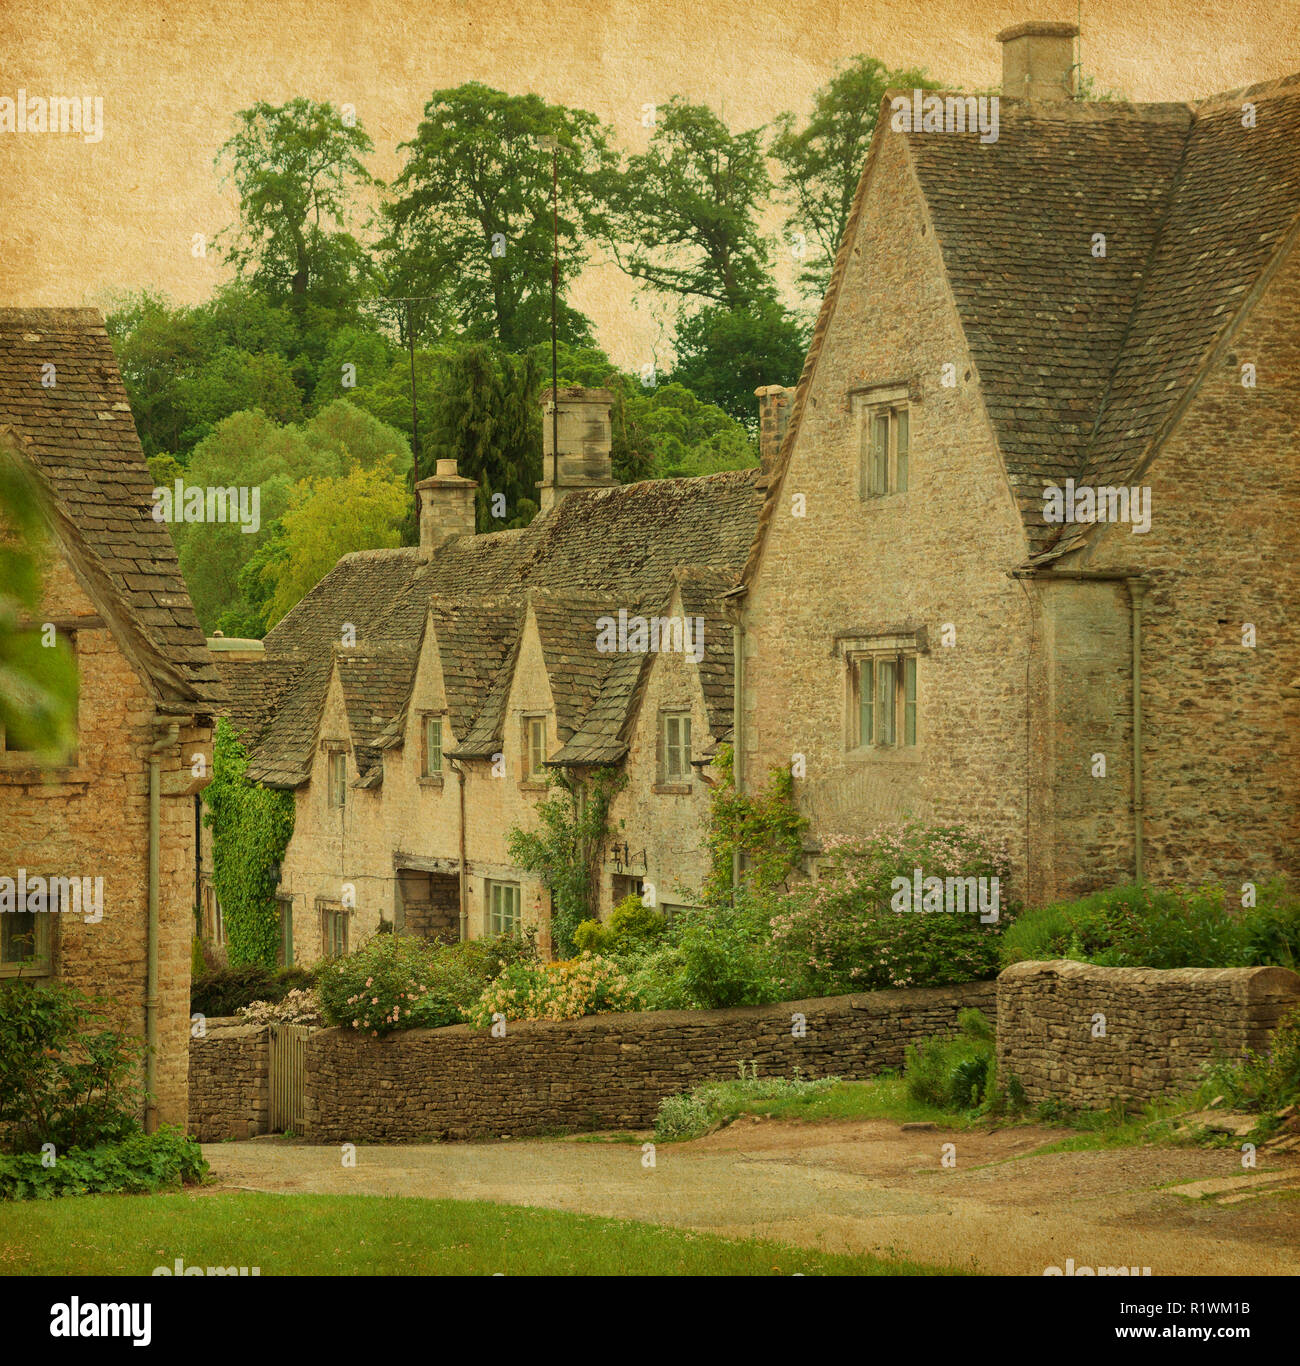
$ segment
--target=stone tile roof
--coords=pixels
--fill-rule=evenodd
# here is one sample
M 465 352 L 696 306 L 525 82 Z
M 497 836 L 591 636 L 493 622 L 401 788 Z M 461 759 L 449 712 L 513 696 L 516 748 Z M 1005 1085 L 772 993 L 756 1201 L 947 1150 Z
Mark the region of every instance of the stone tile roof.
M 1192 104 L 1001 101 L 998 141 L 982 145 L 977 134 L 891 132 L 887 94 L 819 316 L 742 583 L 754 575 L 845 274 L 879 148 L 886 137 L 901 137 L 935 228 L 946 271 L 1008 474 L 1021 509 L 1031 556 L 1062 552 L 1088 530 L 1042 523 L 1042 487 L 1047 482 L 1126 483 L 1150 460 L 1226 329 L 1294 232 L 1300 209 L 1300 84 L 1300 74 Z M 1256 105 L 1256 128 L 1242 127 L 1242 103 Z M 1106 234 L 1106 257 L 1092 256 L 1092 237 Z
M 610 749 L 609 730 L 621 705 L 616 734 L 636 696 L 626 681 L 632 667 L 595 650 L 597 616 L 667 598 L 675 573 L 685 567 L 700 574 L 691 601 L 733 586 L 748 549 L 762 497 L 756 468 L 691 479 L 656 481 L 574 494 L 524 529 L 452 540 L 425 560 L 417 549 L 360 552 L 346 557 L 265 637 L 266 661 L 292 659 L 297 672 L 263 717 L 244 722 L 255 738 L 248 776 L 279 786 L 297 786 L 308 777 L 333 659 L 349 657 L 337 644 L 352 639 L 357 660 L 405 653 L 413 664 L 428 621 L 434 628 L 456 746 L 447 748 L 450 757 L 487 757 L 501 749 L 505 710 L 528 601 L 533 603 L 556 706 L 559 739 L 569 741 L 600 711 L 599 743 Z M 370 665 L 355 672 L 349 718 L 363 765 L 373 766 L 380 750 L 400 744 L 410 686 Z M 707 689 L 716 699 L 723 665 L 730 689 L 730 633 L 725 646 L 706 646 Z M 383 703 L 372 713 L 361 719 L 372 699 Z
M 164 706 L 179 711 L 192 706 L 207 710 L 225 697 L 223 687 L 191 604 L 167 525 L 153 519 L 152 483 L 101 313 L 93 309 L 0 309 L 0 437 L 9 429 L 13 443 L 30 461 L 47 494 L 56 525 L 98 593 L 106 596 L 106 618 L 130 637 L 128 647 L 152 681 Z

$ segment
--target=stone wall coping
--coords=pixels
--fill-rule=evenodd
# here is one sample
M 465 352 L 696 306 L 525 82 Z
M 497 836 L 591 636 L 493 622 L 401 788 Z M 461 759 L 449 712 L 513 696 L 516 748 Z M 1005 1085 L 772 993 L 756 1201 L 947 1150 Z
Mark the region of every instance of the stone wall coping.
M 508 1037 L 559 1032 L 574 1033 L 589 1032 L 643 1034 L 648 1030 L 712 1029 L 725 1024 L 766 1018 L 787 1023 L 791 1014 L 820 1015 L 859 1011 L 897 1014 L 900 1007 L 922 1009 L 928 1006 L 949 1006 L 958 998 L 983 999 L 993 1004 L 996 982 L 990 980 L 934 988 L 900 989 L 718 1009 L 609 1012 L 563 1021 L 533 1020 L 509 1020 Z M 437 1028 L 400 1030 L 376 1040 L 365 1033 L 341 1027 L 320 1029 L 312 1037 L 325 1043 L 330 1036 L 351 1037 L 370 1043 L 438 1038 L 477 1037 L 491 1041 L 491 1033 L 462 1023 Z
M 1134 985 L 1156 987 L 1225 984 L 1236 989 L 1236 994 L 1252 999 L 1269 996 L 1300 997 L 1300 975 L 1290 969 L 1276 966 L 1259 966 L 1232 968 L 1193 968 L 1165 969 L 1102 966 L 1068 959 L 1024 961 L 1010 965 L 1001 972 L 997 981 L 1018 984 L 1029 978 L 1090 979 L 1101 985 L 1108 983 L 1118 987 Z
M 247 1037 L 268 1031 L 269 1025 L 248 1022 L 240 1017 L 209 1017 L 206 1021 L 206 1035 L 202 1038 L 192 1038 L 190 1043 L 202 1043 L 214 1037 L 228 1038 Z

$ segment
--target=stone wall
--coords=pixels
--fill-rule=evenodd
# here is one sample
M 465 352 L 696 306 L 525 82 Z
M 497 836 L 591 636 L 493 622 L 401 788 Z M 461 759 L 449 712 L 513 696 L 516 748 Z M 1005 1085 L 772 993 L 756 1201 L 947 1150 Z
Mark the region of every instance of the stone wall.
M 215 1142 L 230 1138 L 243 1139 L 267 1132 L 269 1123 L 269 1027 L 243 1024 L 236 1017 L 208 1019 L 206 1037 L 191 1039 L 189 1051 L 189 1132 L 203 1142 Z
M 529 1134 L 561 1129 L 644 1128 L 652 1125 L 661 1098 L 705 1081 L 735 1078 L 740 1060 L 757 1062 L 759 1076 L 791 1075 L 796 1066 L 806 1075 L 862 1079 L 902 1063 L 906 1043 L 955 1030 L 958 1010 L 972 1005 L 991 1014 L 997 994 L 993 982 L 945 988 L 883 992 L 714 1011 L 607 1014 L 564 1023 L 512 1022 L 504 1039 L 463 1026 L 403 1032 L 378 1040 L 335 1029 L 316 1032 L 307 1043 L 306 1135 L 317 1142 Z M 794 1038 L 792 1020 L 797 1013 L 806 1020 L 806 1036 Z
M 1072 1107 L 1104 1107 L 1113 1100 L 1144 1101 L 1190 1088 L 1216 1057 L 1239 1059 L 1247 1049 L 1261 1051 L 1283 1013 L 1300 1006 L 1300 976 L 1284 968 L 1188 969 L 1105 968 L 1066 960 L 1014 964 L 1003 972 L 997 982 L 998 1066 L 1003 1082 L 1017 1076 L 1031 1103 L 1053 1100 Z

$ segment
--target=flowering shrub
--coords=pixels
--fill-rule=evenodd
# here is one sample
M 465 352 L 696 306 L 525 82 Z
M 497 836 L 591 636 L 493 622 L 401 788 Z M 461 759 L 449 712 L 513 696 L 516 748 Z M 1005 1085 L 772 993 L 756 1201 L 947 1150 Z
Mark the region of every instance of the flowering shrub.
M 321 968 L 317 991 L 325 1021 L 377 1037 L 399 1029 L 439 1026 L 464 1021 L 467 1009 L 482 992 L 487 972 L 474 970 L 477 965 L 468 955 L 456 954 L 430 943 L 403 935 L 378 935 L 353 953 Z
M 830 994 L 877 989 L 934 986 L 989 978 L 999 970 L 999 935 L 1013 912 L 1002 898 L 997 923 L 984 924 L 973 911 L 895 910 L 897 879 L 905 879 L 911 889 L 917 868 L 925 878 L 999 878 L 999 892 L 1008 872 L 1006 854 L 963 825 L 936 827 L 910 821 L 880 829 L 863 841 L 843 841 L 830 847 L 830 861 L 815 884 L 795 889 L 771 917 L 772 940 L 786 962 L 789 977 L 801 976 L 809 994 Z
M 494 1013 L 511 1020 L 530 1019 L 569 1020 L 604 1011 L 636 1010 L 638 1003 L 620 966 L 610 960 L 584 952 L 579 958 L 547 964 L 521 962 L 510 965 L 483 992 L 468 1014 L 469 1023 L 478 1028 L 490 1027 Z
M 321 1024 L 321 1010 L 317 993 L 313 990 L 293 989 L 280 1002 L 256 1001 L 237 1009 L 236 1013 L 245 1023 L 259 1025 L 267 1024 L 316 1025 Z

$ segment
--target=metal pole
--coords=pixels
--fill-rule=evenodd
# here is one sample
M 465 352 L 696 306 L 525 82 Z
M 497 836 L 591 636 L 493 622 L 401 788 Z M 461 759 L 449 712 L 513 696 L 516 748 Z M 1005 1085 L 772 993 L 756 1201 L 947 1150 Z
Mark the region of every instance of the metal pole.
M 419 462 L 418 414 L 416 392 L 414 329 L 413 319 L 412 300 L 407 300 L 406 305 L 409 360 L 410 365 L 412 420 L 413 489 L 420 479 Z M 418 494 L 416 494 L 416 506 L 417 520 L 419 515 Z
M 558 235 L 558 137 L 553 148 L 553 258 L 551 300 L 552 404 L 552 438 L 553 486 L 558 487 L 558 315 L 557 308 L 559 276 Z

